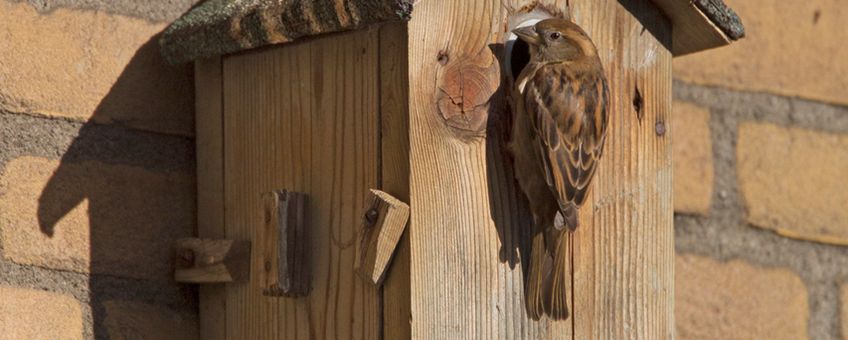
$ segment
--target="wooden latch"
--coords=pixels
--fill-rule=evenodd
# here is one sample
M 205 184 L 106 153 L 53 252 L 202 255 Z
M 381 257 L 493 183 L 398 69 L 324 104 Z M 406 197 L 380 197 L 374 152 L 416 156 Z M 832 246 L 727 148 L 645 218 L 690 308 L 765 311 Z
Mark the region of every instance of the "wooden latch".
M 308 202 L 306 194 L 283 190 L 279 190 L 263 194 L 264 214 L 264 225 L 261 230 L 257 244 L 259 248 L 259 254 L 262 258 L 263 268 L 260 273 L 260 283 L 263 288 L 263 295 L 270 296 L 301 297 L 308 295 L 311 288 L 311 264 L 310 258 L 312 246 L 306 211 Z
M 382 191 L 372 189 L 366 201 L 366 209 L 360 233 L 360 241 L 356 250 L 357 258 L 355 269 L 366 281 L 376 285 L 381 285 L 385 276 L 386 271 L 405 228 L 410 214 L 410 209 L 408 205 Z
M 192 283 L 211 283 L 244 282 L 249 278 L 250 242 L 233 240 L 217 239 L 186 238 L 176 241 L 176 261 L 174 277 L 177 282 Z

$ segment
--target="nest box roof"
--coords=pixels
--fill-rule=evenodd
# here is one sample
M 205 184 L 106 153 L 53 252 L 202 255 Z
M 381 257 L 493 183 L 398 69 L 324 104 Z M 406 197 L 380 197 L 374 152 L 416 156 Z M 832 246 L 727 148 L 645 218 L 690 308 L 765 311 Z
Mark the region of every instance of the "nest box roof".
M 740 19 L 734 11 L 724 4 L 723 0 L 652 0 L 669 18 L 673 26 L 672 53 L 676 56 L 683 55 L 728 44 L 745 36 L 745 31 Z
M 414 0 L 323 0 L 301 1 L 269 0 L 208 0 L 195 7 L 168 27 L 160 40 L 163 55 L 170 63 L 178 63 L 241 51 L 268 45 L 290 42 L 298 38 L 363 28 L 369 25 L 383 22 L 410 19 Z M 681 55 L 727 44 L 744 36 L 744 29 L 738 16 L 720 0 L 651 0 L 668 16 L 673 26 L 673 55 Z

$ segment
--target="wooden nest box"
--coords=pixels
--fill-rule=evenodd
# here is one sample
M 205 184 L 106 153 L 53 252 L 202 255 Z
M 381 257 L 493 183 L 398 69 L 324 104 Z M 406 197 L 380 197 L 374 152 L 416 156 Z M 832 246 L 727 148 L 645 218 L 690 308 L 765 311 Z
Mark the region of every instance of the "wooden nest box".
M 208 0 L 171 25 L 162 38 L 162 51 L 169 62 L 195 62 L 199 238 L 250 241 L 249 275 L 216 275 L 208 281 L 232 283 L 200 287 L 201 333 L 205 339 L 495 339 L 542 338 L 569 339 L 673 339 L 674 254 L 670 120 L 672 100 L 672 57 L 728 44 L 744 34 L 737 17 L 718 0 L 578 0 L 562 1 L 490 0 L 352 0 L 314 1 Z M 524 198 L 516 186 L 505 144 L 508 139 L 510 112 L 507 98 L 514 69 L 520 69 L 520 57 L 509 39 L 512 28 L 550 16 L 566 16 L 585 29 L 596 44 L 610 83 L 610 131 L 589 201 L 580 211 L 582 224 L 573 236 L 571 316 L 567 321 L 531 320 L 524 309 L 523 279 L 527 258 L 526 240 L 532 222 Z M 204 264 L 225 263 L 215 270 L 234 271 L 235 265 L 212 255 L 201 255 L 205 260 L 190 270 L 203 271 Z

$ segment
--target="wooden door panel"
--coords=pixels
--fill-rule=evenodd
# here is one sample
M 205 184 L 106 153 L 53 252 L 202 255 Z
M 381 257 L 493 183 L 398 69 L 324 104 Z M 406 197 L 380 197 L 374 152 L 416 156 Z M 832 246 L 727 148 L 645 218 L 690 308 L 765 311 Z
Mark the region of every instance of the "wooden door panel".
M 227 289 L 227 339 L 378 339 L 380 332 L 381 304 L 378 290 L 354 275 L 356 233 L 359 228 L 367 190 L 379 187 L 379 160 L 378 33 L 373 29 L 326 36 L 302 42 L 226 57 L 223 62 L 224 88 L 224 184 L 226 233 L 228 238 L 257 240 L 262 221 L 261 193 L 282 188 L 309 194 L 308 213 L 312 235 L 312 290 L 308 297 L 298 299 L 263 297 L 257 274 L 263 266 L 254 246 L 251 266 L 252 276 L 248 284 L 230 284 Z

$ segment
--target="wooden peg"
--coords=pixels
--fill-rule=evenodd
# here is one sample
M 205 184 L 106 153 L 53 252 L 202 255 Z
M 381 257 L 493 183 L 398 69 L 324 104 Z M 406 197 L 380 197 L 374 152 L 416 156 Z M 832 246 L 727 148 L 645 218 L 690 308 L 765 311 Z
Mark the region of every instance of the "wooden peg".
M 362 229 L 360 231 L 360 241 L 356 251 L 357 259 L 355 266 L 356 271 L 366 280 L 378 286 L 382 284 L 386 271 L 405 228 L 410 214 L 410 209 L 408 205 L 382 191 L 371 189 L 367 199 L 367 208 L 363 217 Z
M 263 194 L 264 210 L 264 223 L 258 242 L 263 262 L 263 269 L 260 276 L 264 296 L 273 296 L 298 297 L 309 295 L 311 276 L 310 257 L 311 252 L 310 233 L 306 216 L 307 194 L 293 192 L 285 190 L 279 190 Z
M 176 241 L 176 263 L 174 277 L 177 282 L 192 283 L 211 283 L 244 282 L 249 278 L 250 242 L 224 239 L 210 239 L 186 238 Z

